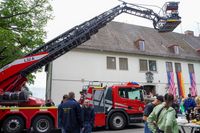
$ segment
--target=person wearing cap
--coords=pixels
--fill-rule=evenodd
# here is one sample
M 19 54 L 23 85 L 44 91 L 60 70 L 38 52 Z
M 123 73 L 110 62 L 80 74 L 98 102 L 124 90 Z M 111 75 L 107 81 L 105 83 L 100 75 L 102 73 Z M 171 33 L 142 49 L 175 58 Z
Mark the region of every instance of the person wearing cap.
M 147 119 L 151 112 L 153 111 L 154 107 L 162 103 L 163 101 L 164 100 L 162 95 L 158 95 L 154 101 L 149 103 L 145 106 L 143 117 L 144 123 L 144 133 L 152 133 L 150 129 L 148 127 Z

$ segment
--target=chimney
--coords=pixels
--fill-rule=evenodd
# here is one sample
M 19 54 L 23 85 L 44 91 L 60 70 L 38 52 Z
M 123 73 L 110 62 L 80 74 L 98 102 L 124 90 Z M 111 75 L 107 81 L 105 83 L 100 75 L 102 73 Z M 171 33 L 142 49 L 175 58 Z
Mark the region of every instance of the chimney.
M 187 30 L 186 32 L 185 30 L 185 35 L 195 36 L 194 35 L 194 31 Z

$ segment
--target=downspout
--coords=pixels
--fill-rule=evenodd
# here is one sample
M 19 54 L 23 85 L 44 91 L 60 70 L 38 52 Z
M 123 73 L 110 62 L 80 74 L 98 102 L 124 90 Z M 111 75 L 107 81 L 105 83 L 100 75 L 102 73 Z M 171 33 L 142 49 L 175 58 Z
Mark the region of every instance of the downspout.
M 45 68 L 46 72 L 46 78 L 47 76 L 46 81 L 46 91 L 45 98 L 47 99 L 51 99 L 52 87 L 52 68 L 53 64 L 51 61 L 46 67 L 45 65 L 46 69 Z

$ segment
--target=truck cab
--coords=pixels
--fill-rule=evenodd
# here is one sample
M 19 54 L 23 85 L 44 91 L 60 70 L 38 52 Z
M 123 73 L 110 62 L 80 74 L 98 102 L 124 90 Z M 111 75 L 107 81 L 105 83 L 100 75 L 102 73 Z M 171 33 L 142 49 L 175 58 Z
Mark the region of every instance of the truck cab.
M 86 97 L 90 101 L 94 108 L 95 112 L 95 127 L 104 126 L 105 126 L 111 129 L 122 129 L 127 125 L 131 123 L 138 123 L 144 121 L 142 120 L 144 108 L 145 105 L 143 95 L 143 87 L 138 84 L 134 82 L 130 82 L 124 84 L 109 86 L 111 87 L 89 87 L 87 92 Z

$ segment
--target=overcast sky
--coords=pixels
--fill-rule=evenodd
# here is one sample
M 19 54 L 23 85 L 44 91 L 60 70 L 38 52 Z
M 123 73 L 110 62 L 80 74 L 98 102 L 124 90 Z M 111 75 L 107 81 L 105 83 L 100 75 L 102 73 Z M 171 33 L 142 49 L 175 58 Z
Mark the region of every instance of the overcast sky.
M 52 39 L 71 28 L 84 22 L 110 9 L 122 3 L 117 0 L 52 0 L 51 3 L 53 7 L 53 13 L 54 19 L 49 21 L 46 28 L 47 34 L 47 38 L 44 40 L 48 41 Z M 174 32 L 184 33 L 184 31 L 189 30 L 195 31 L 194 32 L 197 37 L 200 33 L 200 16 L 199 14 L 200 10 L 199 6 L 200 2 L 199 0 L 180 0 L 179 8 L 179 14 L 182 19 L 182 23 L 176 28 Z M 149 27 L 153 28 L 152 21 L 142 18 L 137 17 L 130 15 L 125 14 L 121 14 L 113 20 L 117 21 L 136 25 Z M 161 10 L 157 7 L 162 7 L 167 0 L 125 0 L 127 2 L 143 6 L 155 10 L 153 11 L 157 13 Z M 45 88 L 46 84 L 45 73 L 38 74 L 36 79 L 35 84 L 30 87 L 33 92 L 35 96 L 44 98 Z

